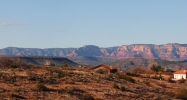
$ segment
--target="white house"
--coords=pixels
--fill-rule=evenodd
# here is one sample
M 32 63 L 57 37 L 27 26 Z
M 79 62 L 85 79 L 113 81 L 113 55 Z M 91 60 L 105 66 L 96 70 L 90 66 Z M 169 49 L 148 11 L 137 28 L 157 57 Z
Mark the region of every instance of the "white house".
M 174 79 L 183 79 L 181 78 L 186 79 L 187 79 L 187 70 L 181 70 L 174 72 Z

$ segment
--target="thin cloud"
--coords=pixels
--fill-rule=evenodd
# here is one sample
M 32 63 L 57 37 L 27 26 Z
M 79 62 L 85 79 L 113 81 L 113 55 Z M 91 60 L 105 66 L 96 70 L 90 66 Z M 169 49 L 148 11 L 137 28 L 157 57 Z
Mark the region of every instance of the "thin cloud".
M 0 26 L 19 26 L 28 25 L 26 24 L 14 23 L 6 22 L 2 22 L 4 23 L 0 23 Z

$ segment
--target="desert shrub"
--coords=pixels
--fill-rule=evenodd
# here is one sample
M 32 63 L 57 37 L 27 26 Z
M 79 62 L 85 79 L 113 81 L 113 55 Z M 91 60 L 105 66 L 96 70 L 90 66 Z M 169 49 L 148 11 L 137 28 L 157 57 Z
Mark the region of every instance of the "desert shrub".
M 180 83 L 185 83 L 186 80 L 183 78 L 177 81 Z
M 49 89 L 43 84 L 39 83 L 37 84 L 36 85 L 37 89 L 40 91 L 48 91 Z
M 112 87 L 116 89 L 120 89 L 118 85 L 115 83 L 113 83 Z
M 0 77 L 4 76 L 3 75 L 2 71 L 1 73 L 0 71 Z
M 151 70 L 157 72 L 165 70 L 163 69 L 165 68 L 163 68 L 159 65 L 155 65 L 154 63 L 151 67 Z
M 119 79 L 123 79 L 129 81 L 133 83 L 135 83 L 135 81 L 132 77 L 121 74 L 116 74 Z
M 94 100 L 93 96 L 92 96 L 89 94 L 84 94 L 83 96 L 83 100 Z
M 179 89 L 181 90 L 177 91 L 176 96 L 175 94 L 176 98 L 177 99 L 187 100 L 187 89 Z
M 131 76 L 140 77 L 140 75 L 135 73 L 131 73 L 127 72 L 126 75 Z
M 14 64 L 9 67 L 13 68 L 18 68 L 20 66 L 18 65 Z
M 109 73 L 108 72 L 102 69 L 98 69 L 97 71 L 96 69 L 96 73 L 103 74 Z
M 66 92 L 71 95 L 82 96 L 83 93 L 85 93 L 85 91 L 78 88 L 72 87 L 73 88 L 69 88 L 65 89 Z
M 6 77 L 9 78 L 9 82 L 12 83 L 16 82 L 17 77 L 18 76 L 14 75 L 12 76 Z
M 137 67 L 132 69 L 132 73 L 134 73 L 138 75 L 140 74 L 144 74 L 145 72 L 145 70 L 141 68 Z
M 19 67 L 25 68 L 29 68 L 32 66 L 30 64 L 26 64 L 26 63 L 20 60 L 16 60 L 10 57 L 1 57 L 0 60 L 0 66 L 4 67 L 8 68 L 6 67 L 13 68 L 21 68 Z
M 90 81 L 86 78 L 78 77 L 80 78 L 75 78 L 74 81 L 78 82 L 82 82 L 86 83 Z
M 49 69 L 48 70 L 48 71 L 52 77 L 56 78 L 60 78 L 60 77 L 64 76 L 62 70 L 61 70 L 58 68 L 51 68 Z
M 147 80 L 143 80 L 142 82 L 147 85 L 150 86 L 151 86 L 150 83 L 151 82 Z
M 60 67 L 64 70 L 65 70 L 69 69 L 69 65 L 66 63 L 65 63 Z
M 123 91 L 125 91 L 127 89 L 123 86 L 121 86 L 120 90 Z
M 50 66 L 55 66 L 55 63 L 51 63 Z
M 44 83 L 52 84 L 56 84 L 58 81 L 55 79 L 51 77 L 49 77 L 45 79 L 40 78 L 38 81 L 41 83 L 46 82 Z
M 0 60 L 0 65 L 4 67 L 8 67 L 12 65 L 11 64 L 13 63 L 13 60 L 8 57 L 1 57 Z
M 27 72 L 28 77 L 27 78 L 28 81 L 37 81 L 37 74 L 31 72 Z
M 94 100 L 103 100 L 105 99 L 98 98 L 94 98 Z
M 66 93 L 66 90 L 62 88 L 58 89 L 55 91 L 58 93 Z
M 69 84 L 75 84 L 75 82 L 73 81 L 67 81 L 64 83 Z
M 22 89 L 17 89 L 15 88 L 11 91 L 16 92 L 20 92 L 21 90 Z
M 170 78 L 167 80 L 169 83 L 177 83 L 175 81 Z
M 162 88 L 166 88 L 167 87 L 166 84 L 162 83 L 161 83 L 156 84 L 162 87 Z
M 108 80 L 112 81 L 114 78 L 114 74 L 110 74 L 112 73 L 108 74 L 106 77 L 106 80 Z
M 166 92 L 166 96 L 167 95 L 171 97 L 174 97 L 175 95 L 175 93 L 173 92 Z
M 27 99 L 25 97 L 15 94 L 11 93 L 10 96 L 12 98 L 16 98 L 19 99 L 17 98 L 22 99 Z

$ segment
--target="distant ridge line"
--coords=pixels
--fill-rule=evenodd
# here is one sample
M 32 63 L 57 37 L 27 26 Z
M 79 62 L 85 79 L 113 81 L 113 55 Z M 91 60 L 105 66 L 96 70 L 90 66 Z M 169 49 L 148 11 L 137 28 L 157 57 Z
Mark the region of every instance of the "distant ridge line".
M 111 47 L 102 48 L 97 46 L 91 45 L 86 45 L 82 47 L 76 48 L 47 48 L 43 49 L 37 48 L 23 48 L 13 47 L 9 47 L 2 49 L 0 49 L 0 55 L 5 56 L 38 56 L 61 57 L 74 57 L 79 56 L 96 57 L 123 58 L 139 58 L 137 57 L 144 58 L 164 59 L 171 60 L 186 60 L 187 58 L 187 44 L 172 43 L 168 43 L 168 44 L 159 45 L 151 44 L 138 44 L 126 45 Z

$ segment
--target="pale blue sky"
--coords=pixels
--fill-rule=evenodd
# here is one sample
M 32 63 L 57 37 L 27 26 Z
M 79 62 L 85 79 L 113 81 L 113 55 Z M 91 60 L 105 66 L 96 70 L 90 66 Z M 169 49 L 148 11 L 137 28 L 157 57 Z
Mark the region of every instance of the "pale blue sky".
M 125 45 L 136 44 L 157 44 L 176 43 L 187 44 L 187 0 L 0 0 L 0 48 L 10 47 L 38 48 L 57 48 L 80 47 L 86 45 L 95 45 L 101 47 L 108 47 Z

